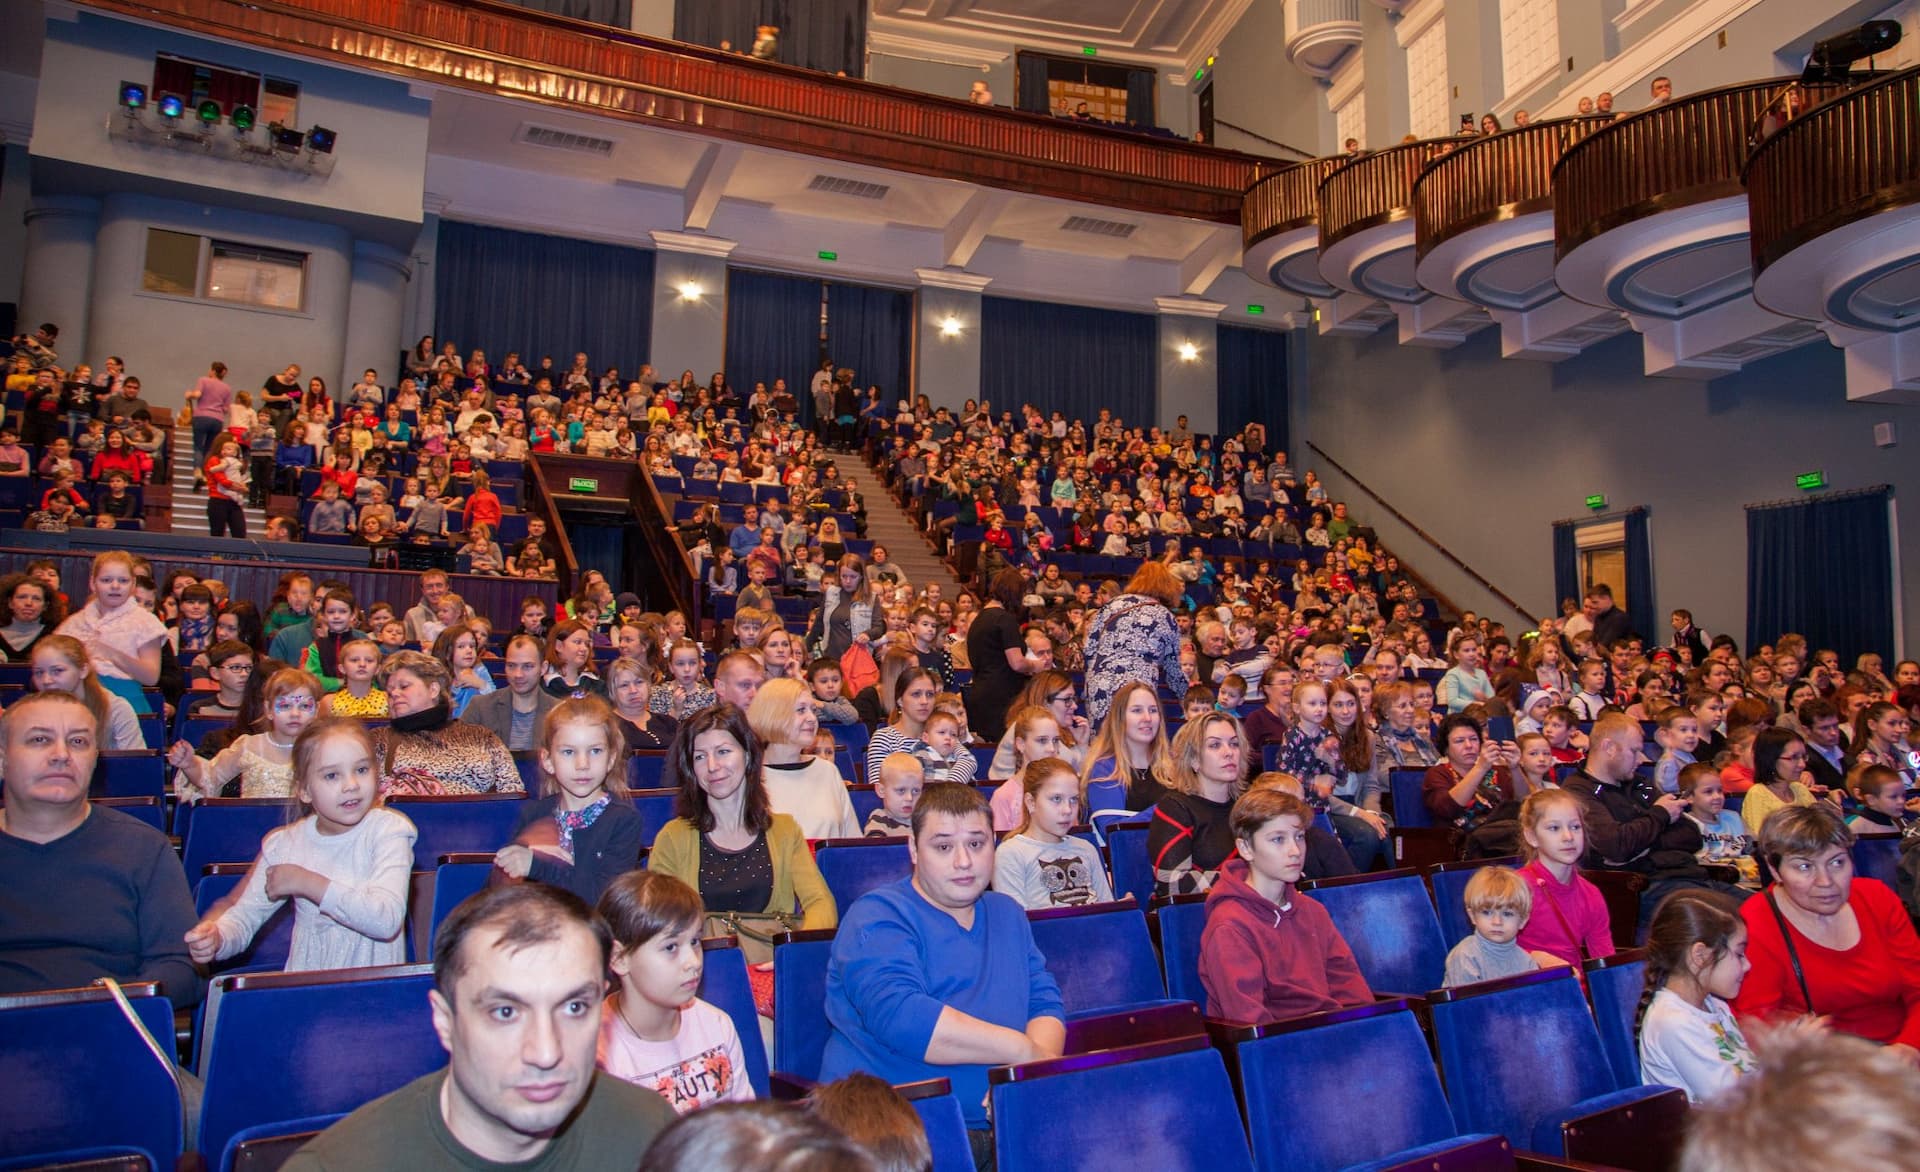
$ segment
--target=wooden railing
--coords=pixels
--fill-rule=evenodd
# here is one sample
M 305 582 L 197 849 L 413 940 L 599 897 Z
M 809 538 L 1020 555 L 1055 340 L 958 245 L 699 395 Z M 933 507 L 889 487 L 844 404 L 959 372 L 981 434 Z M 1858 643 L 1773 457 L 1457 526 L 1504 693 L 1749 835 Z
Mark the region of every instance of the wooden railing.
M 1552 210 L 1552 168 L 1571 145 L 1609 124 L 1607 118 L 1573 117 L 1539 122 L 1471 141 L 1431 163 L 1415 182 L 1413 190 L 1417 258 L 1423 259 L 1431 249 L 1462 233 L 1487 224 Z
M 664 592 L 670 605 L 659 609 L 679 609 L 694 623 L 699 619 L 699 591 L 691 560 L 671 531 L 672 513 L 650 478 L 636 461 L 553 453 L 537 453 L 529 457 L 534 479 L 540 483 L 562 539 L 565 559 L 576 572 L 597 568 L 614 580 L 616 576 L 611 566 L 579 567 L 570 544 L 566 544 L 565 507 L 569 501 L 637 526 L 653 573 L 652 579 Z M 625 581 L 616 582 L 615 590 L 634 590 L 645 597 L 652 593 L 646 573 L 634 574 L 631 564 Z M 568 484 L 574 476 L 595 481 L 593 492 L 573 493 Z
M 1412 214 L 1412 194 L 1415 181 L 1428 163 L 1474 140 L 1467 137 L 1420 141 L 1357 157 L 1331 172 L 1320 185 L 1320 247 L 1324 251 L 1357 232 L 1407 218 Z
M 1566 150 L 1553 172 L 1556 261 L 1599 235 L 1646 216 L 1744 193 L 1740 175 L 1764 115 L 1779 96 L 1798 84 L 1796 79 L 1780 78 L 1733 85 L 1686 96 L 1628 116 L 1590 135 Z M 1813 105 L 1847 87 L 1831 85 L 1801 87 L 1802 100 Z
M 1271 236 L 1318 223 L 1319 210 L 1319 186 L 1329 174 L 1352 160 L 1350 156 L 1340 155 L 1303 162 L 1262 178 L 1246 190 L 1243 198 L 1241 220 L 1244 247 L 1250 247 Z
M 1237 223 L 1241 192 L 1282 162 L 1168 138 L 1093 126 L 824 74 L 540 13 L 492 0 L 77 0 L 80 5 L 272 49 L 373 70 L 758 145 L 1115 207 Z
M 1744 176 L 1749 195 L 1750 237 L 1755 274 L 1802 245 L 1841 226 L 1886 210 L 1920 201 L 1920 67 L 1897 72 L 1813 107 L 1785 125 L 1753 151 Z

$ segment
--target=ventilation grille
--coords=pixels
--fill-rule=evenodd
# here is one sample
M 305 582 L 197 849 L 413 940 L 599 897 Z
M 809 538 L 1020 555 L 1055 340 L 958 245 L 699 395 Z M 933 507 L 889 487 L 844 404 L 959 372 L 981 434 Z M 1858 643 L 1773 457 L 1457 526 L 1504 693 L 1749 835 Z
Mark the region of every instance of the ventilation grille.
M 603 157 L 610 157 L 615 145 L 613 140 L 586 135 L 533 124 L 523 124 L 516 136 L 517 141 L 549 148 L 597 155 Z
M 869 200 L 881 200 L 890 192 L 890 186 L 821 174 L 814 177 L 808 186 L 808 190 L 842 195 Z
M 1061 227 L 1063 231 L 1079 232 L 1115 238 L 1128 238 L 1135 232 L 1137 225 L 1128 223 L 1075 215 L 1067 218 Z

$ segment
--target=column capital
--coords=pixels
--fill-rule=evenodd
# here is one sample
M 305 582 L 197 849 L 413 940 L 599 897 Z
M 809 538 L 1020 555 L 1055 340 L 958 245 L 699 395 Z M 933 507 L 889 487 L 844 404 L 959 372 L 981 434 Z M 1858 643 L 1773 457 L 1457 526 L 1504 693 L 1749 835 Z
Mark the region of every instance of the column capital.
M 24 221 L 30 224 L 38 220 L 81 219 L 96 219 L 101 215 L 102 205 L 98 198 L 90 196 L 39 196 L 32 199 L 24 215 Z
M 365 262 L 382 267 L 405 279 L 411 279 L 412 274 L 411 259 L 407 254 L 378 241 L 358 239 L 354 243 L 353 251 L 355 263 Z
M 1177 316 L 1211 318 L 1216 318 L 1227 309 L 1224 303 L 1194 297 L 1180 296 L 1182 297 L 1156 297 L 1155 302 L 1158 313 L 1164 316 Z
M 739 246 L 736 241 L 701 234 L 662 230 L 652 230 L 650 234 L 656 249 L 661 251 L 726 258 Z
M 992 282 L 993 278 L 959 269 L 943 268 L 939 269 L 919 268 L 914 271 L 922 287 L 940 288 L 973 293 L 982 293 Z

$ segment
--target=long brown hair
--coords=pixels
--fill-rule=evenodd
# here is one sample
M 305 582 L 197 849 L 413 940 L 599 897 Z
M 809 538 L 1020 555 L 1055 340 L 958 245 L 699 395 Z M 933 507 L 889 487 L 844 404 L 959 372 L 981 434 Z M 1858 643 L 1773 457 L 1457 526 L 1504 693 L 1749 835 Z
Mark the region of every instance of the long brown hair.
M 1709 968 L 1730 952 L 1734 936 L 1744 929 L 1744 921 L 1728 900 L 1705 890 L 1680 890 L 1662 900 L 1654 912 L 1646 943 L 1645 984 L 1633 1018 L 1633 1034 L 1637 1040 L 1647 1011 L 1655 995 L 1675 973 L 1685 973 L 1697 980 L 1687 960 L 1694 943 L 1706 944 L 1710 953 Z

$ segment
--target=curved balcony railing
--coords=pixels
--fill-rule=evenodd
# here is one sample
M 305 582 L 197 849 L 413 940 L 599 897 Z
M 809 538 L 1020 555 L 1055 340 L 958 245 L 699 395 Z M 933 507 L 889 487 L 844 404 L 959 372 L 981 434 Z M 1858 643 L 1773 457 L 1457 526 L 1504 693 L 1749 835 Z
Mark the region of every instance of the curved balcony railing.
M 1556 260 L 1606 232 L 1647 216 L 1743 193 L 1741 173 L 1753 141 L 1770 109 L 1780 106 L 1782 95 L 1798 92 L 1809 106 L 1845 89 L 1839 85 L 1799 86 L 1796 79 L 1782 78 L 1733 85 L 1686 96 L 1628 116 L 1591 134 L 1565 151 L 1553 172 Z
M 1306 161 L 1262 178 L 1247 189 L 1243 197 L 1241 222 L 1244 248 L 1249 248 L 1272 236 L 1317 224 L 1319 213 L 1319 185 L 1333 171 L 1353 160 L 1350 156 L 1342 155 Z
M 1920 67 L 1897 72 L 1813 107 L 1787 123 L 1752 152 L 1744 176 L 1749 195 L 1750 236 L 1755 276 L 1786 254 L 1835 229 L 1889 209 L 1920 202 Z
M 493 0 L 77 0 L 85 7 L 350 66 L 780 149 L 1128 209 L 1236 223 L 1244 188 L 1282 162 L 1161 137 L 1097 127 L 815 72 L 549 15 Z
M 1424 259 L 1430 250 L 1467 231 L 1489 224 L 1551 210 L 1553 203 L 1552 175 L 1555 164 L 1570 146 L 1611 123 L 1606 118 L 1574 117 L 1539 122 L 1477 139 L 1431 162 L 1413 184 L 1417 259 Z
M 1414 184 L 1427 164 L 1475 140 L 1470 136 L 1419 141 L 1356 157 L 1328 175 L 1319 186 L 1320 249 L 1324 252 L 1355 233 L 1411 217 Z

